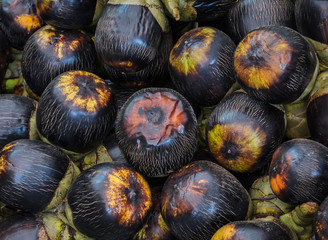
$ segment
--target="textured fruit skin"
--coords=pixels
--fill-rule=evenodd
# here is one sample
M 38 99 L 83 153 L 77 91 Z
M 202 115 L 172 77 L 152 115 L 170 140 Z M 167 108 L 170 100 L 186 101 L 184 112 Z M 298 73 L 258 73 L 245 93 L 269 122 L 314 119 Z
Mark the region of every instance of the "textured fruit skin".
M 313 140 L 305 139 L 294 139 L 282 143 L 274 152 L 269 170 L 270 181 L 270 185 L 273 191 L 278 198 L 285 202 L 299 205 L 306 202 L 315 202 L 319 204 L 323 201 L 327 194 L 328 180 L 327 171 L 328 173 L 328 148 L 321 144 Z
M 193 4 L 193 9 L 194 7 L 197 12 L 197 16 L 196 21 L 200 22 L 204 22 L 215 21 L 225 20 L 231 7 L 239 1 L 235 0 L 213 0 L 209 1 L 203 0 L 196 0 Z
M 328 44 L 328 31 L 327 27 L 328 11 L 328 5 L 326 1 L 310 0 L 299 0 L 295 2 L 295 18 L 298 31 L 305 36 L 322 43 Z
M 23 49 L 26 42 L 31 35 L 38 29 L 45 24 L 37 13 L 35 4 L 35 0 L 3 0 L 0 4 L 0 29 L 4 32 L 8 39 L 10 43 L 11 47 L 21 50 Z
M 79 175 L 69 191 L 67 197 L 67 206 L 71 213 L 70 223 L 74 225 L 80 232 L 92 238 L 101 240 L 110 239 L 117 240 L 130 239 L 140 228 L 146 219 L 151 209 L 151 191 L 147 182 L 140 173 L 136 172 L 130 165 L 122 162 L 109 162 L 95 165 L 85 170 Z
M 231 221 L 244 220 L 248 217 L 251 201 L 247 191 L 233 175 L 225 169 L 217 164 L 206 160 L 199 160 L 186 165 L 179 170 L 171 174 L 163 185 L 161 201 L 162 215 L 165 222 L 173 234 L 180 239 L 208 239 L 221 227 Z
M 290 28 L 282 26 L 266 26 L 254 30 L 246 35 L 243 39 L 237 46 L 235 53 L 234 66 L 238 82 L 243 90 L 255 98 L 275 104 L 285 104 L 295 102 L 305 98 L 312 89 L 319 70 L 319 62 L 313 47 L 301 34 Z
M 55 77 L 64 72 L 71 70 L 81 70 L 96 73 L 97 67 L 97 57 L 94 44 L 91 38 L 86 32 L 79 30 L 60 30 L 48 25 L 46 25 L 37 31 L 27 40 L 22 53 L 22 74 L 27 85 L 33 93 L 36 96 L 40 97 L 46 87 Z
M 51 145 L 38 140 L 20 139 L 11 142 L 4 146 L 0 152 L 0 190 L 2 194 L 0 196 L 0 201 L 6 204 L 10 207 L 29 212 L 35 213 L 43 211 L 51 202 L 60 183 L 68 171 L 70 160 L 64 153 L 57 148 Z
M 227 224 L 218 230 L 213 236 L 210 240 L 252 240 L 256 239 L 267 240 L 274 240 L 278 239 L 283 240 L 292 240 L 292 239 L 288 232 L 283 226 L 275 221 L 268 220 L 262 219 L 256 219 L 258 220 L 240 221 L 235 221 Z
M 169 72 L 175 87 L 181 93 L 190 101 L 200 106 L 214 106 L 224 97 L 235 81 L 233 65 L 233 57 L 236 46 L 232 40 L 223 32 L 217 29 L 210 27 L 200 27 L 187 32 L 176 42 L 171 51 L 169 61 Z
M 51 143 L 65 150 L 78 153 L 86 153 L 96 148 L 108 134 L 113 126 L 116 114 L 115 96 L 104 80 L 95 74 L 86 71 L 72 70 L 58 75 L 47 87 L 41 96 L 38 105 L 36 115 L 36 120 L 37 128 L 41 136 Z
M 245 0 L 241 0 L 233 4 L 230 9 L 228 14 L 227 29 L 229 36 L 237 43 L 241 41 L 247 34 L 257 28 L 270 25 L 274 25 L 285 26 L 296 30 L 295 16 L 294 11 L 294 5 L 292 1 L 286 0 L 257 0 L 253 1 Z
M 42 19 L 46 23 L 60 29 L 82 29 L 86 27 L 92 23 L 93 17 L 95 13 L 96 6 L 97 0 L 72 0 L 68 1 L 52 0 L 36 0 L 36 9 L 38 14 Z
M 271 159 L 272 154 L 275 149 L 282 141 L 285 130 L 285 119 L 284 112 L 274 106 L 262 101 L 256 99 L 243 92 L 233 92 L 219 103 L 213 111 L 208 119 L 206 127 L 206 138 L 210 152 L 219 164 L 232 171 L 245 173 L 248 172 L 254 172 L 268 163 Z
M 148 177 L 152 177 L 166 175 L 178 169 L 187 163 L 190 162 L 197 146 L 197 120 L 194 112 L 189 102 L 179 93 L 173 89 L 165 88 L 144 88 L 134 93 L 123 105 L 117 116 L 115 124 L 115 133 L 120 147 L 128 162 L 139 171 Z
M 318 240 L 324 240 L 328 239 L 328 197 L 326 197 L 322 203 L 321 203 L 317 212 L 314 219 L 314 229 L 315 239 Z
M 95 45 L 97 53 L 101 60 L 101 64 L 105 75 L 112 81 L 126 87 L 140 88 L 144 87 L 159 86 L 163 85 L 169 76 L 167 71 L 169 54 L 173 44 L 171 32 L 164 32 L 148 8 L 144 6 L 124 4 L 113 4 L 107 3 L 98 22 L 95 33 Z

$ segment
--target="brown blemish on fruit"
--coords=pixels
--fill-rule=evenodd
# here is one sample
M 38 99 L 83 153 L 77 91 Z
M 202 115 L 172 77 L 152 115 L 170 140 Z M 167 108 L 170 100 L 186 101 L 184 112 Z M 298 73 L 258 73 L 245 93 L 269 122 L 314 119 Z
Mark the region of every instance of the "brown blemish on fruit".
M 143 138 L 148 145 L 158 145 L 173 137 L 178 133 L 184 133 L 184 126 L 188 119 L 186 114 L 185 114 L 182 101 L 172 94 L 170 93 L 156 92 L 154 93 L 148 93 L 135 99 L 129 106 L 124 115 L 124 129 L 128 136 L 129 137 L 135 137 L 139 139 Z
M 286 70 L 291 61 L 294 50 L 292 48 L 288 43 L 277 34 L 269 31 L 261 30 L 250 32 L 239 44 L 236 49 L 235 54 L 234 66 L 238 77 L 243 84 L 250 88 L 257 89 L 268 89 L 280 82 L 280 77 Z
M 121 69 L 123 71 L 137 71 L 141 70 L 141 67 L 133 62 L 128 60 L 129 61 L 105 61 L 105 64 L 111 67 Z
M 16 16 L 14 20 L 15 23 L 20 26 L 27 30 L 28 33 L 31 33 L 31 30 L 33 30 L 37 29 L 41 27 L 41 20 L 38 15 L 22 14 L 17 16 Z
M 132 226 L 137 222 L 144 218 L 151 206 L 151 192 L 148 184 L 141 174 L 137 173 L 125 168 L 119 168 L 112 171 L 108 176 L 108 182 L 105 187 L 106 189 L 106 196 L 108 205 L 111 210 L 117 217 L 118 223 L 123 226 L 127 227 Z
M 106 83 L 101 78 L 94 74 L 88 72 L 82 71 L 70 71 L 72 72 L 67 72 L 61 75 L 58 82 L 56 86 L 60 91 L 60 94 L 64 97 L 66 102 L 71 102 L 73 106 L 77 107 L 81 110 L 84 110 L 88 112 L 95 112 L 100 109 L 105 107 L 108 103 L 111 97 L 111 93 Z M 84 91 L 84 88 L 89 90 L 91 91 Z
M 37 11 L 39 15 L 44 15 L 42 14 L 49 12 L 47 11 L 51 10 L 51 7 L 50 6 L 55 3 L 52 3 L 56 1 L 54 0 L 42 0 L 44 1 L 39 1 L 39 4 L 37 6 Z
M 210 130 L 208 132 L 208 143 L 210 150 L 212 154 L 218 162 L 227 168 L 231 170 L 242 172 L 247 171 L 253 167 L 257 162 L 262 153 L 262 147 L 266 140 L 266 136 L 265 132 L 260 129 L 260 127 L 255 128 L 249 125 L 240 123 L 232 123 L 223 125 L 217 124 Z
M 215 34 L 215 30 L 211 28 L 199 28 L 199 29 L 186 33 L 184 37 L 180 38 L 171 51 L 169 61 L 172 66 L 176 71 L 184 74 L 185 75 L 191 75 L 197 73 L 197 66 L 201 64 L 202 62 L 206 62 L 208 52 L 210 51 L 211 43 L 213 42 Z M 185 40 L 186 38 L 191 40 Z
M 276 174 L 275 176 L 270 178 L 270 185 L 272 190 L 277 196 L 282 195 L 280 194 L 286 190 L 286 181 L 287 179 L 285 175 L 283 174 Z

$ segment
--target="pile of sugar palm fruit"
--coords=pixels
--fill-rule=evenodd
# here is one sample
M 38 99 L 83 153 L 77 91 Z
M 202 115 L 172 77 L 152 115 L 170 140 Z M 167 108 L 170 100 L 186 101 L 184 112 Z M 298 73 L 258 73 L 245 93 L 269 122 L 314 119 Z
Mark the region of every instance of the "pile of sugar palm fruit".
M 0 0 L 0 240 L 259 240 L 328 240 L 328 0 L 68 0 Z

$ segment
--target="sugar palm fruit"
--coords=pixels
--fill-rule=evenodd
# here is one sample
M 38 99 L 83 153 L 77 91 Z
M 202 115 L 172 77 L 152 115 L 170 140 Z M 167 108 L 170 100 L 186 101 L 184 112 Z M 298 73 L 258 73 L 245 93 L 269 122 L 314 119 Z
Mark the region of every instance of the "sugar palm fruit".
M 247 191 L 235 177 L 228 171 L 216 163 L 205 160 L 199 160 L 188 164 L 177 171 L 169 175 L 163 186 L 161 200 L 162 215 L 165 222 L 174 236 L 181 240 L 186 239 L 210 239 L 217 230 L 219 228 L 232 221 L 245 220 L 249 217 L 252 211 L 252 205 L 250 197 Z
M 315 214 L 314 221 L 314 229 L 315 239 L 318 240 L 326 240 L 328 237 L 328 195 L 324 200 L 319 206 L 317 213 Z
M 106 77 L 112 81 L 126 87 L 131 87 L 138 88 L 154 86 L 162 86 L 169 77 L 167 69 L 169 53 L 172 47 L 172 36 L 167 19 L 163 11 L 162 3 L 158 0 L 154 0 L 150 2 L 147 0 L 135 0 L 131 1 L 125 0 L 110 0 L 106 5 L 98 22 L 95 32 L 95 45 L 97 53 L 100 59 L 103 72 Z
M 78 70 L 72 70 L 58 75 L 46 88 L 39 99 L 36 115 L 36 123 L 38 132 L 42 140 L 50 143 L 59 147 L 63 150 L 75 161 L 79 160 L 88 153 L 96 149 L 108 135 L 113 126 L 116 115 L 115 97 L 111 89 L 102 78 L 90 72 Z
M 273 155 L 269 170 L 270 182 L 271 189 L 278 198 L 282 201 L 296 205 L 308 202 L 315 202 L 319 204 L 322 202 L 327 195 L 328 179 L 327 173 L 328 161 L 328 148 L 316 141 L 308 139 L 300 139 L 294 139 L 283 142 L 275 151 Z
M 233 57 L 236 46 L 229 36 L 223 32 L 215 28 L 209 27 L 199 27 L 191 30 L 182 35 L 173 47 L 170 53 L 169 64 L 169 72 L 173 83 L 176 89 L 186 97 L 190 101 L 200 106 L 206 107 L 216 105 L 224 97 L 235 82 L 233 63 Z
M 35 4 L 37 12 L 44 22 L 57 28 L 66 29 L 81 29 L 86 27 L 91 24 L 95 13 L 97 0 L 72 0 L 68 1 L 54 0 L 36 0 Z
M 14 94 L 1 94 L 0 97 L 0 149 L 10 142 L 14 140 L 21 139 L 39 139 L 36 127 L 35 117 L 37 105 L 37 101 L 31 98 Z
M 295 17 L 297 29 L 300 33 L 306 37 L 314 47 L 318 55 L 320 62 L 320 66 L 322 70 L 328 70 L 328 45 L 328 31 L 327 27 L 328 13 L 328 1 L 310 0 L 299 0 L 295 2 Z
M 274 150 L 282 142 L 286 126 L 284 109 L 278 107 L 256 99 L 242 91 L 237 91 L 232 93 L 222 100 L 215 108 L 208 119 L 206 127 L 206 137 L 209 150 L 218 163 L 224 167 L 234 172 L 247 173 L 253 172 L 258 170 L 267 164 L 271 159 Z
M 38 100 L 46 87 L 55 77 L 64 72 L 71 70 L 81 70 L 96 73 L 97 67 L 97 57 L 93 40 L 91 38 L 86 32 L 79 30 L 59 30 L 49 25 L 46 25 L 38 30 L 27 40 L 22 53 L 22 75 L 26 83 L 30 96 L 35 98 Z
M 33 0 L 2 0 L 0 3 L 0 29 L 4 32 L 8 39 L 10 43 L 11 47 L 22 50 L 28 38 L 38 29 L 44 25 L 43 21 L 37 13 L 35 1 Z
M 239 85 L 243 89 L 249 94 L 263 101 L 275 104 L 286 104 L 296 102 L 307 97 L 313 86 L 319 70 L 319 62 L 314 49 L 310 43 L 298 32 L 290 28 L 283 26 L 265 26 L 252 31 L 245 36 L 237 46 L 235 53 L 234 67 Z
M 122 240 L 131 239 L 137 232 L 146 220 L 150 212 L 152 204 L 151 197 L 151 191 L 148 183 L 142 175 L 125 162 L 108 162 L 95 165 L 81 172 L 72 185 L 68 193 L 65 203 L 64 215 L 68 221 L 69 225 L 72 226 L 86 236 L 99 240 Z
M 181 94 L 174 90 L 169 88 L 156 88 L 152 87 L 139 90 L 129 97 L 118 113 L 115 124 L 115 132 L 119 147 L 130 164 L 143 174 L 148 177 L 164 176 L 177 170 L 191 161 L 197 145 L 197 120 L 193 109 L 190 104 Z
M 251 31 L 260 27 L 271 25 L 275 25 L 284 26 L 294 29 L 296 29 L 294 5 L 290 0 L 241 0 L 233 4 L 229 10 L 227 15 L 227 32 L 229 35 L 235 42 L 237 44 Z
M 4 203 L 8 206 L 16 209 L 28 212 L 36 213 L 53 209 L 59 205 L 65 197 L 73 181 L 80 172 L 73 162 L 59 148 L 38 140 L 22 139 L 17 139 L 5 145 L 0 152 L 0 201 Z

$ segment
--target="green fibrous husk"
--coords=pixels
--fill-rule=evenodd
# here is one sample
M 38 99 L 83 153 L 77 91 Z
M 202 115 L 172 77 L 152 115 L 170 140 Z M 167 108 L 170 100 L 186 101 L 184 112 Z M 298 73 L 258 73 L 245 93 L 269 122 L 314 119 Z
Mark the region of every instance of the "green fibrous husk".
M 201 110 L 201 112 L 199 116 L 197 121 L 198 135 L 198 141 L 197 150 L 205 149 L 207 148 L 206 133 L 206 127 L 208 119 L 214 109 L 214 107 L 202 107 Z
M 273 192 L 270 186 L 269 180 L 269 176 L 267 175 L 255 180 L 252 185 L 249 191 L 250 196 L 252 200 L 253 206 L 253 219 L 261 218 L 269 216 L 279 217 L 280 216 L 291 211 L 294 206 L 288 203 L 281 201 Z
M 313 202 L 307 202 L 302 204 L 295 207 L 292 211 L 281 216 L 280 215 L 280 220 L 294 232 L 295 232 L 298 237 L 299 240 L 305 240 L 312 236 L 313 232 L 313 224 L 314 218 L 319 206 L 317 203 Z
M 319 42 L 308 37 L 305 37 L 311 44 L 314 48 L 317 54 L 319 60 L 320 66 L 320 71 L 323 71 L 328 70 L 328 45 L 324 43 Z
M 300 138 L 308 138 L 310 137 L 310 133 L 308 128 L 307 117 L 307 111 L 306 113 L 308 101 L 307 99 L 304 99 L 298 102 L 289 104 L 285 104 L 284 107 L 286 115 L 287 124 L 285 133 L 285 137 L 289 139 Z
M 80 168 L 81 170 L 85 170 L 88 168 L 100 163 L 108 162 L 112 162 L 113 161 L 107 150 L 104 145 L 101 144 L 95 151 L 93 151 L 85 156 L 81 162 L 80 164 Z
M 108 4 L 117 5 L 125 4 L 130 5 L 135 5 L 147 7 L 162 29 L 163 32 L 167 32 L 170 30 L 168 18 L 166 16 L 164 7 L 161 1 L 159 0 L 110 0 L 106 3 Z

